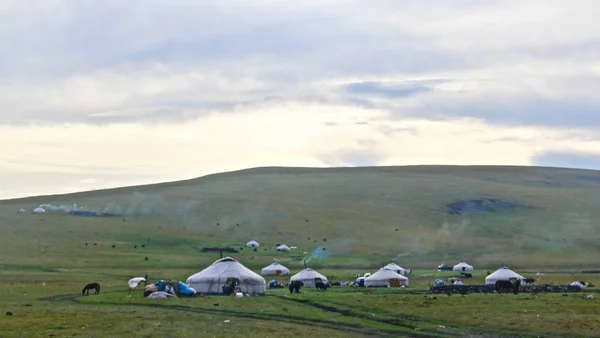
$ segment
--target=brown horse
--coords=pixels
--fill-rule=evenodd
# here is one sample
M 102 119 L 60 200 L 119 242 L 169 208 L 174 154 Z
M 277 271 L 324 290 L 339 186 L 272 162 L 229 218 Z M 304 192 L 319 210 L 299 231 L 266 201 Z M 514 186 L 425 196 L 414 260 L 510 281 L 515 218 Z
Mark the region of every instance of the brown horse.
M 96 283 L 90 283 L 85 286 L 82 291 L 82 295 L 89 295 L 89 290 L 95 290 L 95 294 L 99 294 L 100 290 L 100 284 Z

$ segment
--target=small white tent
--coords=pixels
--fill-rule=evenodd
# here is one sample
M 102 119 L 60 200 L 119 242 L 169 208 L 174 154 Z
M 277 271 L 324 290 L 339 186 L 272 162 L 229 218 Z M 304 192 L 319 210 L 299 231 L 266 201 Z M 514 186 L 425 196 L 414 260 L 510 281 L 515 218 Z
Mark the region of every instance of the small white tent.
M 506 267 L 502 267 L 493 273 L 489 275 L 485 278 L 485 284 L 489 285 L 493 285 L 498 281 L 509 281 L 509 280 L 514 278 L 522 280 L 526 278 L 522 276 L 509 269 Z
M 313 287 L 316 281 L 321 281 L 326 284 L 328 281 L 327 277 L 321 274 L 316 271 L 309 268 L 306 268 L 291 277 L 290 281 L 292 282 L 298 280 L 303 282 L 305 287 Z
M 246 243 L 247 248 L 248 247 L 252 247 L 255 248 L 259 247 L 259 243 L 257 241 L 253 240 L 252 240 Z
M 264 278 L 249 269 L 231 257 L 226 257 L 216 261 L 203 270 L 189 277 L 186 281 L 189 287 L 194 288 L 198 293 L 207 294 L 219 294 L 223 292 L 222 287 L 230 282 L 236 282 L 242 293 L 253 295 L 262 295 L 266 293 L 266 282 Z
M 282 252 L 290 252 L 291 250 L 292 249 L 288 246 L 284 244 L 277 246 L 277 251 Z
M 388 269 L 382 268 L 373 274 L 365 278 L 365 286 L 370 287 L 384 286 L 393 287 L 408 286 L 409 282 L 408 278 Z
M 46 212 L 46 210 L 40 207 L 36 208 L 33 211 L 34 214 L 45 214 Z
M 394 263 L 391 263 L 383 267 L 383 269 L 389 270 L 401 275 L 405 275 L 406 274 L 406 270 L 403 268 Z
M 460 263 L 454 266 L 453 267 L 452 271 L 465 271 L 465 272 L 469 271 L 473 271 L 473 266 L 470 265 L 462 261 Z
M 261 270 L 261 275 L 265 276 L 270 275 L 288 275 L 290 274 L 290 270 L 284 266 L 277 262 L 274 262 Z

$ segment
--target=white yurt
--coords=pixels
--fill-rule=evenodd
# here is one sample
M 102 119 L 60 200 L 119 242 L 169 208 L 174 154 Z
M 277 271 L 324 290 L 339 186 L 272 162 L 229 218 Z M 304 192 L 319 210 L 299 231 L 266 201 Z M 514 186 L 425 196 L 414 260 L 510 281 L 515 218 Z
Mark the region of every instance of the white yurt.
M 326 284 L 328 281 L 327 277 L 321 274 L 316 271 L 309 268 L 306 268 L 291 277 L 290 282 L 294 281 L 299 280 L 303 282 L 305 287 L 314 287 L 316 281 L 321 281 Z
M 35 214 L 45 214 L 46 212 L 46 210 L 40 207 L 38 207 L 33 210 L 34 215 Z
M 223 286 L 234 280 L 243 293 L 253 295 L 263 295 L 266 291 L 266 282 L 264 278 L 249 269 L 231 257 L 225 257 L 216 261 L 203 270 L 189 277 L 186 281 L 189 287 L 194 288 L 198 293 L 207 294 L 219 294 L 223 292 Z
M 390 263 L 383 267 L 383 269 L 389 270 L 401 275 L 405 275 L 406 274 L 406 270 L 403 268 L 394 263 Z
M 474 267 L 468 264 L 463 261 L 462 261 L 458 264 L 453 266 L 453 271 L 462 271 L 466 272 L 473 271 Z
M 522 280 L 526 278 L 518 274 L 506 267 L 502 267 L 486 277 L 485 280 L 485 284 L 489 285 L 493 285 L 498 281 L 509 281 L 509 280 L 514 278 Z
M 399 287 L 403 285 L 408 287 L 409 283 L 409 279 L 406 277 L 399 274 L 394 271 L 388 269 L 382 268 L 373 274 L 369 276 L 364 279 L 366 287 Z
M 276 275 L 274 276 L 283 275 L 288 275 L 290 274 L 290 270 L 284 266 L 277 262 L 275 262 L 261 270 L 261 275 L 265 276 L 269 276 Z
M 248 247 L 251 247 L 256 248 L 260 246 L 258 242 L 254 240 L 252 240 L 246 243 L 247 248 Z
M 284 244 L 277 246 L 277 251 L 282 252 L 290 252 L 291 250 L 292 249 L 288 246 Z

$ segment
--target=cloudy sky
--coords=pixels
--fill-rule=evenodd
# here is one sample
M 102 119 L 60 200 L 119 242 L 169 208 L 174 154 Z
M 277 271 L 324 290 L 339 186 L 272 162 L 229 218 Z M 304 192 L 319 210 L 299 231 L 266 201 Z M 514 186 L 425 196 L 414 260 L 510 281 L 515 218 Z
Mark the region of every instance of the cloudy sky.
M 42 1 L 0 0 L 0 199 L 39 194 L 56 193 L 192 178 L 210 173 L 259 166 L 339 166 L 437 164 L 497 164 L 562 166 L 600 169 L 600 2 L 596 0 L 458 0 L 454 1 L 358 0 L 289 1 L 285 0 L 127 0 L 46 0 Z

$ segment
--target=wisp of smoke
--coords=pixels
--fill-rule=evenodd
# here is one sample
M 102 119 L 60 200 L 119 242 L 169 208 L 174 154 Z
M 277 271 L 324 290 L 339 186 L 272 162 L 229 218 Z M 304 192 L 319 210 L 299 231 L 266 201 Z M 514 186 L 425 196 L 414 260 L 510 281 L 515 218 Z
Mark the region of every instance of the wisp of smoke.
M 58 206 L 50 204 L 43 204 L 38 207 L 42 208 L 48 211 L 56 212 L 58 211 L 69 212 L 74 210 L 78 210 L 77 204 L 69 205 L 62 205 Z
M 322 247 L 315 249 L 309 257 L 304 260 L 306 264 L 310 263 L 313 260 L 319 260 L 326 259 L 327 255 L 327 252 L 325 247 Z
M 398 259 L 404 257 L 409 256 L 413 253 L 409 252 L 404 252 L 406 253 L 403 253 L 396 255 L 394 259 Z

